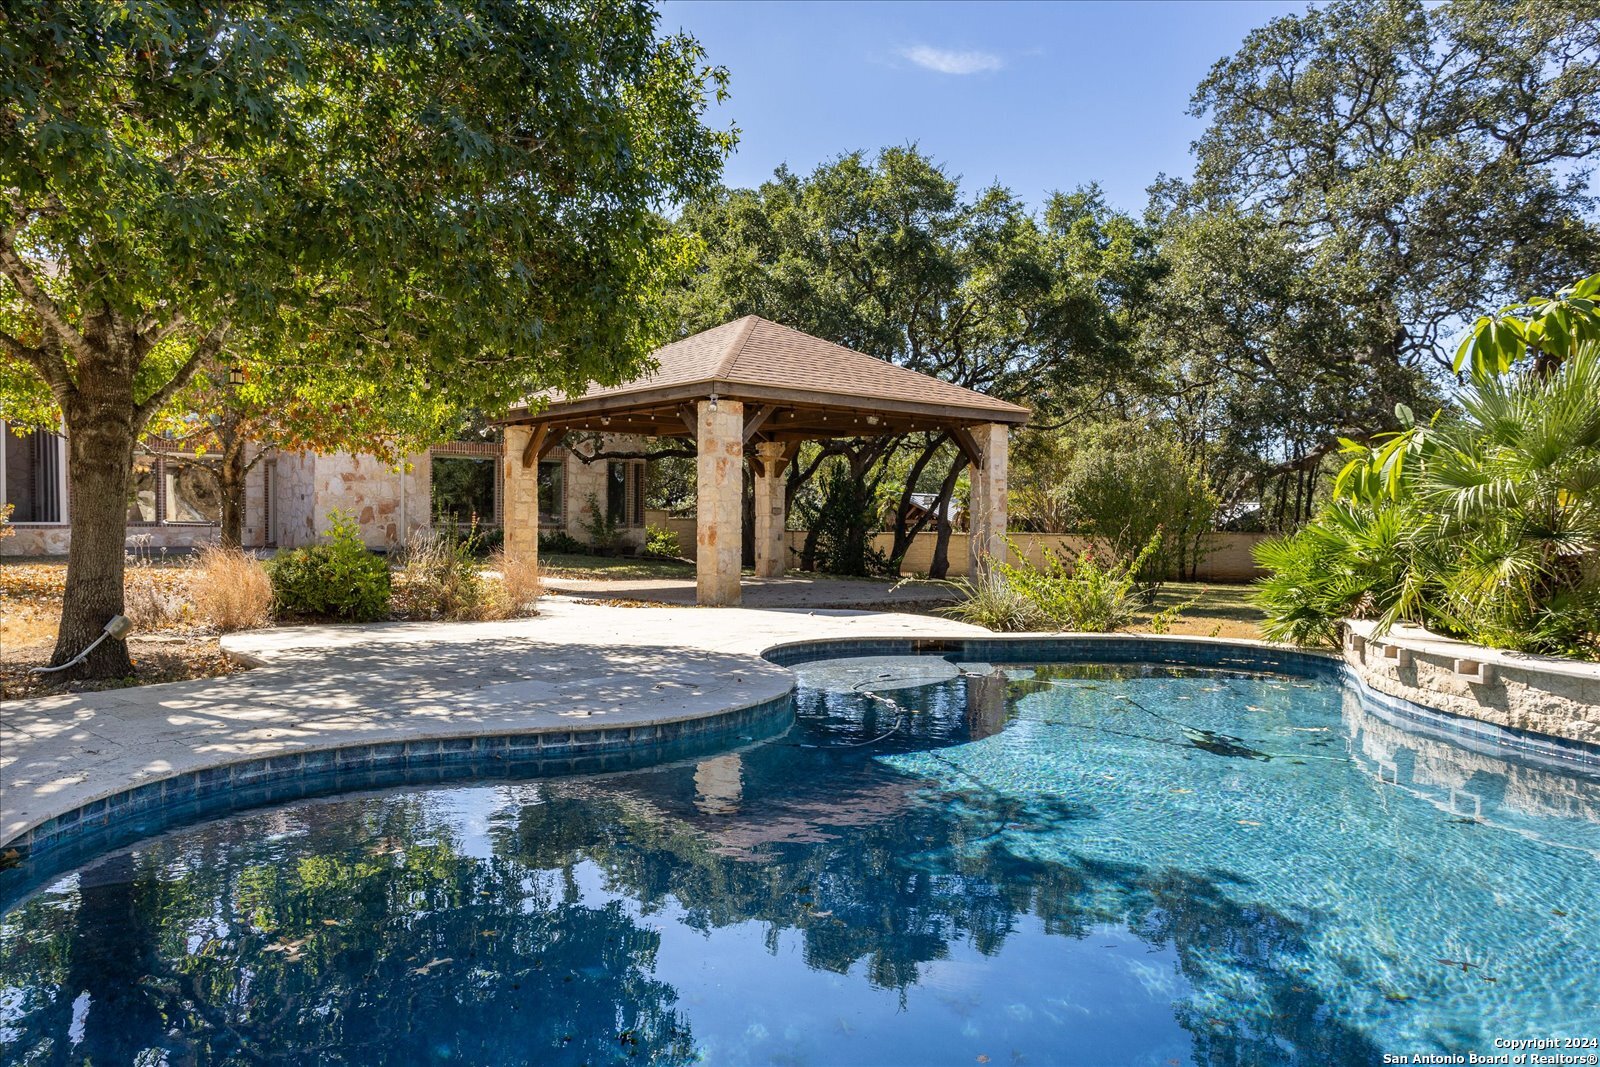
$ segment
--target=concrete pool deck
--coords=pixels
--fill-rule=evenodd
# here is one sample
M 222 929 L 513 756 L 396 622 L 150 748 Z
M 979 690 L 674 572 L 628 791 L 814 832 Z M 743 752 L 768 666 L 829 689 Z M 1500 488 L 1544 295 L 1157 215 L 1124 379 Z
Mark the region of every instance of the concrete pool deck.
M 190 772 L 269 757 L 379 742 L 470 737 L 487 734 L 645 725 L 707 716 L 781 697 L 793 686 L 791 673 L 759 656 L 776 643 L 825 638 L 990 636 L 988 630 L 938 617 L 861 611 L 641 608 L 584 604 L 547 596 L 536 618 L 481 623 L 396 623 L 361 626 L 287 627 L 226 636 L 224 649 L 259 665 L 255 670 L 220 678 L 10 701 L 0 708 L 0 848 L 50 819 L 133 787 Z

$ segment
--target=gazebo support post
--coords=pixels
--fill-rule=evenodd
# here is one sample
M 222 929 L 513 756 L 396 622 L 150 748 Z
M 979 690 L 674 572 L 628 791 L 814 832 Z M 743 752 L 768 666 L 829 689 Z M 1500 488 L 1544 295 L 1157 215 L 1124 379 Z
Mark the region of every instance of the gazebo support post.
M 755 529 L 754 545 L 755 549 L 754 572 L 757 577 L 782 577 L 787 562 L 785 488 L 783 476 L 787 465 L 786 448 L 782 442 L 762 442 L 755 446 L 756 457 L 754 487 Z
M 501 459 L 503 549 L 508 559 L 520 562 L 525 560 L 537 567 L 539 526 L 538 471 L 538 451 L 546 428 L 511 424 L 504 427 L 504 446 Z
M 697 603 L 703 606 L 737 606 L 741 601 L 740 585 L 742 518 L 744 405 L 737 401 L 711 399 L 697 402 L 696 420 L 697 468 Z
M 979 460 L 971 465 L 971 505 L 969 521 L 969 574 L 975 577 L 986 569 L 990 560 L 1003 561 L 1007 558 L 1008 510 L 1007 506 L 1008 426 L 999 422 L 972 427 L 970 432 L 977 446 Z

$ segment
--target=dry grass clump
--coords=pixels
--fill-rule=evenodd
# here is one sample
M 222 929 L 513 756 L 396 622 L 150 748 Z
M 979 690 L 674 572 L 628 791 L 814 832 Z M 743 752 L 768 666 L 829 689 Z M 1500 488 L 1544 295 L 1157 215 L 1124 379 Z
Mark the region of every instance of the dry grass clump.
M 266 626 L 271 620 L 273 597 L 271 581 L 265 566 L 254 555 L 237 548 L 226 548 L 214 545 L 203 548 L 197 558 L 190 583 L 190 595 L 197 613 L 204 622 L 224 632 Z
M 537 614 L 536 600 L 542 593 L 542 584 L 536 562 L 523 558 L 508 557 L 503 551 L 495 554 L 490 561 L 490 566 L 500 577 L 492 596 L 493 618 L 511 618 Z
M 124 587 L 124 614 L 143 632 L 186 626 L 192 622 L 193 608 L 190 597 L 188 570 L 155 565 L 147 559 L 136 559 L 129 564 L 125 572 Z
M 459 621 L 477 620 L 492 617 L 490 596 L 467 541 L 451 534 L 435 531 L 417 536 L 400 556 L 393 578 L 392 610 L 397 617 L 421 620 L 441 619 Z

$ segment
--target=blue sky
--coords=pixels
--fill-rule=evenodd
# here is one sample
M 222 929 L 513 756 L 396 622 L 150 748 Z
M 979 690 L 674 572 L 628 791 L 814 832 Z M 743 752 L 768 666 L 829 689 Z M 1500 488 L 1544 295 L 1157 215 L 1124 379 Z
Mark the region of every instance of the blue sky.
M 663 31 L 688 30 L 706 46 L 711 60 L 731 69 L 731 99 L 712 114 L 713 125 L 738 124 L 742 143 L 726 168 L 726 184 L 756 186 L 782 162 L 803 173 L 845 151 L 914 142 L 961 177 L 967 191 L 998 179 L 1036 207 L 1048 192 L 1098 180 L 1113 205 L 1135 213 L 1144 209 L 1146 188 L 1158 174 L 1188 175 L 1190 143 L 1204 126 L 1186 114 L 1189 98 L 1214 61 L 1234 52 L 1248 31 L 1282 13 L 1304 10 L 1305 3 L 1252 2 L 1128 3 L 791 3 L 720 0 L 667 0 L 662 10 Z

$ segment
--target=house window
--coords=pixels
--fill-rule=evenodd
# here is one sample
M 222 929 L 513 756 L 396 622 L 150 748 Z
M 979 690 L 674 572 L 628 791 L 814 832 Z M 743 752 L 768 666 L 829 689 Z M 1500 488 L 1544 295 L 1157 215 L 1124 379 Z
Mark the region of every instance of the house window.
M 222 495 L 216 463 L 192 457 L 168 455 L 163 457 L 161 464 L 166 508 L 165 521 L 172 523 L 221 523 Z
M 606 505 L 608 523 L 619 526 L 626 525 L 627 509 L 627 480 L 626 475 L 627 463 L 613 461 L 607 463 L 607 494 Z
M 616 525 L 626 527 L 640 527 L 644 525 L 643 515 L 645 494 L 644 480 L 645 465 L 638 461 L 612 461 L 607 464 L 607 511 L 608 521 Z
M 277 498 L 277 472 L 275 459 L 267 459 L 263 466 L 263 518 L 262 543 L 269 546 L 275 546 L 277 542 L 275 523 L 278 509 Z
M 495 480 L 498 464 L 491 458 L 434 456 L 431 462 L 432 498 L 435 515 L 442 522 L 451 522 L 460 525 L 493 523 L 495 516 Z
M 0 499 L 14 507 L 9 520 L 14 523 L 34 523 L 57 524 L 66 522 L 65 508 L 66 492 L 64 440 L 60 435 L 44 431 L 20 432 L 7 426 L 0 436 Z
M 130 488 L 126 521 L 130 524 L 153 524 L 160 521 L 161 511 L 158 488 L 159 484 L 158 462 L 155 456 L 137 453 L 134 458 L 133 473 Z
M 539 498 L 538 503 L 540 524 L 545 525 L 561 526 L 564 522 L 565 478 L 565 464 L 560 461 L 544 461 L 539 463 L 538 476 Z

